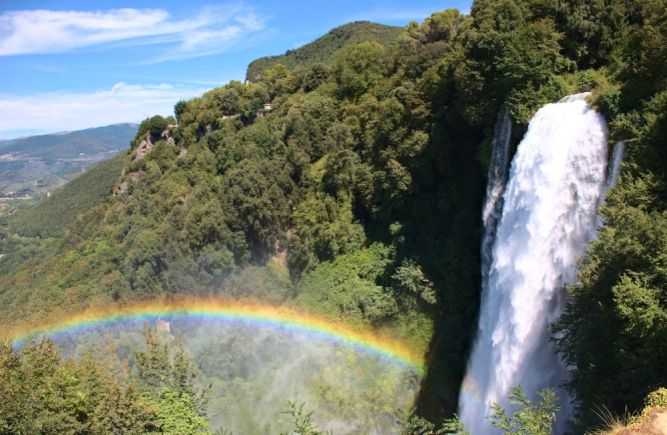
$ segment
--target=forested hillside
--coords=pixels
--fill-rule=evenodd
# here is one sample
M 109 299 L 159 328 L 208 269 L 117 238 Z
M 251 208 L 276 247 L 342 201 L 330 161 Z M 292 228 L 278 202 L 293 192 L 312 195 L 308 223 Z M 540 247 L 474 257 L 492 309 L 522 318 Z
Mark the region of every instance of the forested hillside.
M 353 22 L 333 29 L 325 35 L 312 42 L 293 50 L 288 50 L 285 54 L 260 58 L 250 63 L 246 73 L 246 80 L 255 81 L 260 80 L 264 71 L 279 64 L 283 65 L 289 68 L 307 68 L 317 63 L 332 64 L 339 50 L 346 46 L 364 42 L 377 42 L 382 45 L 388 46 L 394 43 L 403 31 L 401 27 L 383 25 L 370 22 Z
M 62 235 L 65 229 L 81 214 L 100 203 L 111 192 L 114 185 L 120 175 L 125 162 L 125 153 L 121 153 L 94 166 L 68 183 L 62 188 L 53 192 L 50 196 L 20 211 L 11 222 L 12 230 L 21 235 L 47 237 Z
M 538 107 L 572 93 L 593 90 L 593 102 L 609 121 L 610 143 L 625 141 L 627 150 L 622 175 L 602 210 L 605 226 L 583 260 L 580 281 L 567 290 L 572 295 L 565 315 L 555 328 L 559 348 L 574 369 L 571 387 L 576 396 L 579 428 L 599 425 L 599 408 L 617 414 L 640 408 L 647 393 L 667 383 L 667 236 L 665 136 L 667 132 L 667 5 L 664 0 L 588 2 L 584 1 L 476 0 L 469 16 L 452 9 L 434 14 L 422 24 L 409 24 L 390 46 L 370 40 L 341 47 L 331 62 L 301 63 L 296 55 L 284 57 L 286 65 L 262 63 L 260 79 L 246 84 L 235 81 L 175 106 L 175 119 L 151 118 L 141 124 L 113 193 L 78 218 L 60 239 L 0 277 L 0 316 L 4 323 L 23 322 L 80 307 L 186 295 L 251 297 L 296 305 L 329 317 L 393 332 L 427 355 L 428 368 L 418 401 L 418 412 L 434 421 L 455 412 L 462 375 L 476 326 L 480 283 L 480 218 L 491 135 L 500 106 L 507 103 L 515 126 L 515 144 Z

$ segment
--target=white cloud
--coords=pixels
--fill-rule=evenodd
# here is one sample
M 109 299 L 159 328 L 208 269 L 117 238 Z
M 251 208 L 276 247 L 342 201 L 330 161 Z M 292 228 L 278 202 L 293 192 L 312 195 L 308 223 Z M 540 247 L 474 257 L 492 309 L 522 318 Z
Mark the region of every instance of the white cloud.
M 174 20 L 167 11 L 160 9 L 137 9 L 129 8 L 100 11 L 68 11 L 36 10 L 10 11 L 0 15 L 0 56 L 31 54 L 59 53 L 87 47 L 101 46 L 107 44 L 165 44 L 164 52 L 156 56 L 157 61 L 198 56 L 221 52 L 229 48 L 234 42 L 247 38 L 264 29 L 264 20 L 252 8 L 240 2 L 223 6 L 207 7 L 194 16 L 186 19 Z
M 180 100 L 200 95 L 208 89 L 189 86 L 175 86 L 170 84 L 146 85 L 118 82 L 110 88 L 88 93 L 72 92 L 57 92 L 26 96 L 0 95 L 0 137 L 8 137 L 9 132 L 23 130 L 37 130 L 48 132 L 82 129 L 120 122 L 136 122 L 155 114 L 168 115 L 172 114 L 174 104 Z
M 431 15 L 435 11 L 424 9 L 378 9 L 368 10 L 345 18 L 347 22 L 367 20 L 369 21 L 383 23 L 391 23 L 411 21 L 416 21 L 420 22 Z

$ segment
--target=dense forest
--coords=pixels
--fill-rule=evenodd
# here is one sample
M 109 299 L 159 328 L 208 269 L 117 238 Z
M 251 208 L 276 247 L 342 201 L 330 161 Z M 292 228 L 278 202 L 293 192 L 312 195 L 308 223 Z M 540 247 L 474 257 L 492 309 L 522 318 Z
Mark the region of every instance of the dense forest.
M 330 65 L 335 61 L 337 52 L 342 48 L 346 46 L 364 42 L 377 42 L 385 45 L 395 42 L 404 30 L 400 27 L 383 25 L 369 22 L 354 22 L 336 28 L 314 41 L 296 49 L 288 51 L 282 55 L 259 58 L 248 65 L 246 79 L 252 81 L 261 80 L 263 71 L 280 64 L 290 68 L 308 68 L 318 63 Z
M 396 335 L 424 354 L 428 364 L 417 402 L 417 414 L 436 423 L 454 414 L 465 364 L 475 331 L 479 304 L 481 211 L 493 127 L 501 106 L 506 103 L 513 118 L 516 145 L 537 108 L 571 93 L 593 91 L 591 102 L 608 119 L 610 143 L 625 142 L 626 155 L 620 179 L 600 211 L 605 224 L 581 261 L 580 281 L 568 288 L 570 299 L 564 316 L 554 327 L 554 339 L 573 372 L 570 387 L 576 397 L 577 429 L 599 426 L 601 408 L 616 416 L 642 408 L 646 395 L 667 383 L 667 148 L 667 5 L 664 0 L 557 1 L 553 0 L 476 0 L 468 16 L 454 9 L 436 13 L 421 24 L 412 23 L 400 32 L 375 33 L 365 41 L 326 47 L 331 61 L 323 63 L 316 49 L 283 63 L 255 63 L 248 83 L 233 82 L 175 106 L 173 119 L 156 116 L 142 122 L 112 191 L 67 224 L 64 232 L 29 214 L 16 219 L 16 228 L 26 228 L 24 236 L 46 233 L 54 239 L 19 237 L 8 231 L 0 241 L 4 256 L 0 286 L 0 315 L 5 325 L 42 319 L 90 306 L 189 295 L 255 298 L 294 305 L 347 323 L 368 326 Z M 149 393 L 151 405 L 141 401 L 130 383 L 105 378 L 99 398 L 118 390 L 145 426 L 153 424 L 163 406 L 183 406 L 181 394 Z M 31 357 L 58 360 L 46 343 L 27 350 L 24 362 L 5 347 L 1 359 L 32 367 Z M 84 359 L 66 366 L 63 376 L 84 382 L 96 368 Z M 301 422 L 309 414 L 295 404 L 292 415 Z

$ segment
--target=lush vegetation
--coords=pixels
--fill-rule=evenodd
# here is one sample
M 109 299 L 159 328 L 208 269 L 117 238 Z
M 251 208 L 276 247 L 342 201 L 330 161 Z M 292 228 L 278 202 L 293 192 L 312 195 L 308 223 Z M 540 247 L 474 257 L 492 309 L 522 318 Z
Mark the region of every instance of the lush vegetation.
M 667 298 L 667 216 L 665 188 L 667 180 L 667 157 L 664 141 L 667 125 L 667 9 L 664 2 L 643 2 L 626 9 L 619 2 L 611 11 L 628 16 L 615 41 L 609 58 L 595 61 L 608 64 L 606 72 L 613 82 L 597 97 L 597 104 L 610 120 L 610 136 L 612 141 L 625 141 L 627 150 L 622 176 L 601 211 L 605 224 L 583 261 L 580 281 L 568 289 L 572 298 L 565 314 L 556 329 L 563 336 L 557 341 L 567 361 L 575 367 L 571 384 L 578 397 L 581 423 L 593 424 L 598 420 L 599 409 L 606 408 L 616 415 L 622 415 L 626 408 L 640 410 L 645 395 L 667 383 Z
M 0 343 L 0 393 L 3 399 L 0 403 L 0 434 L 106 434 L 110 433 L 141 434 L 147 433 L 184 434 L 200 433 L 208 427 L 205 418 L 206 392 L 198 389 L 194 384 L 196 376 L 193 366 L 182 346 L 171 347 L 160 338 L 157 331 L 148 328 L 145 332 L 145 344 L 134 354 L 135 366 L 130 368 L 127 361 L 118 360 L 112 348 L 102 352 L 87 352 L 79 361 L 64 358 L 52 342 L 43 340 L 29 343 L 20 350 L 14 349 L 10 343 Z
M 102 199 L 110 193 L 122 170 L 125 160 L 124 152 L 114 157 L 99 163 L 58 190 L 54 191 L 52 195 L 21 211 L 11 221 L 12 231 L 23 236 L 29 236 L 50 237 L 63 235 L 66 228 L 74 222 L 78 216 L 84 213 L 94 206 L 98 205 Z
M 0 278 L 0 314 L 5 322 L 17 322 L 76 307 L 185 294 L 254 297 L 299 305 L 324 314 L 390 331 L 427 354 L 429 365 L 417 404 L 419 414 L 435 422 L 455 411 L 462 374 L 475 327 L 478 307 L 480 214 L 491 133 L 500 106 L 507 102 L 516 126 L 515 143 L 536 109 L 569 93 L 592 89 L 595 104 L 609 120 L 611 142 L 625 141 L 627 152 L 622 176 L 602 210 L 606 225 L 582 262 L 580 281 L 568 289 L 572 296 L 565 315 L 555 327 L 559 349 L 574 369 L 571 386 L 578 399 L 576 416 L 582 428 L 598 424 L 597 410 L 605 408 L 616 414 L 641 407 L 644 396 L 667 381 L 667 234 L 665 137 L 667 133 L 667 8 L 664 0 L 634 1 L 476 0 L 469 16 L 452 9 L 436 13 L 421 24 L 410 24 L 388 45 L 391 36 L 363 37 L 364 42 L 338 44 L 333 36 L 301 52 L 253 65 L 253 83 L 234 82 L 175 106 L 176 121 L 154 116 L 139 127 L 116 191 L 70 224 L 64 236 L 33 255 L 22 256 Z M 528 412 L 511 416 L 497 411 L 498 424 L 510 431 L 525 422 L 542 434 L 549 419 L 532 417 L 532 410 L 549 411 L 553 398 L 546 394 L 536 408 L 517 392 L 515 398 Z M 296 419 L 306 418 L 303 409 L 291 408 Z
M 181 435 L 208 433 L 209 426 L 205 418 L 211 385 L 203 388 L 198 386 L 198 372 L 191 357 L 180 342 L 172 342 L 168 334 L 145 326 L 142 343 L 135 349 L 132 358 L 119 359 L 117 349 L 110 342 L 104 350 L 87 350 L 79 360 L 64 358 L 54 343 L 48 340 L 32 341 L 19 350 L 4 342 L 0 344 L 0 391 L 5 399 L 0 404 L 0 434 L 49 434 L 53 433 L 90 434 L 122 433 L 133 434 L 155 433 Z M 528 401 L 520 387 L 512 391 L 512 398 L 519 406 L 510 417 L 502 407 L 496 405 L 492 423 L 506 434 L 548 435 L 555 418 L 555 395 L 549 390 L 542 391 L 540 403 Z M 452 434 L 467 435 L 464 427 L 456 418 L 448 420 L 437 426 L 409 412 L 400 411 L 394 418 L 402 435 Z M 291 429 L 290 433 L 314 435 L 323 434 L 314 421 L 314 412 L 305 409 L 305 405 L 287 401 L 280 413 L 287 416 L 286 426 Z M 278 413 L 270 414 L 267 409 L 254 408 L 254 412 L 265 413 L 269 419 L 280 420 Z M 214 434 L 231 434 L 223 425 Z M 265 434 L 269 424 L 262 429 Z
M 247 70 L 246 79 L 252 81 L 261 80 L 264 71 L 280 64 L 291 69 L 297 67 L 309 67 L 317 63 L 332 64 L 339 50 L 346 46 L 371 41 L 377 42 L 383 45 L 389 45 L 395 42 L 403 31 L 402 27 L 388 26 L 364 21 L 346 24 L 333 29 L 325 35 L 312 42 L 293 50 L 289 50 L 282 55 L 263 57 L 251 62 Z

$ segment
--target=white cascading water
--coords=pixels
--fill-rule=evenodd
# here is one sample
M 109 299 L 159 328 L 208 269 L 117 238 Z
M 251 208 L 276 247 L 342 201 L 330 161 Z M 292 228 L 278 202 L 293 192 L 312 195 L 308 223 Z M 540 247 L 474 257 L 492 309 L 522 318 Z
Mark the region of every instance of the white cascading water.
M 481 247 L 482 289 L 486 286 L 486 279 L 488 275 L 488 269 L 492 261 L 491 253 L 499 217 L 502 210 L 502 198 L 506 183 L 508 170 L 512 124 L 511 114 L 507 105 L 502 105 L 494 130 L 491 159 L 489 165 L 488 178 L 486 190 L 486 198 L 482 214 L 484 232 Z
M 614 147 L 612 156 L 611 165 L 609 169 L 605 188 L 605 192 L 616 184 L 617 177 L 620 171 L 620 166 L 622 162 L 624 153 L 624 142 L 617 142 Z
M 492 413 L 491 403 L 497 403 L 512 411 L 507 399 L 512 387 L 521 386 L 531 400 L 536 400 L 538 392 L 547 387 L 555 388 L 560 397 L 559 432 L 564 430 L 570 410 L 570 398 L 561 386 L 567 379 L 567 371 L 550 340 L 550 324 L 557 320 L 564 307 L 564 284 L 575 281 L 577 260 L 596 233 L 596 209 L 606 188 L 607 132 L 605 120 L 585 102 L 586 94 L 577 94 L 543 107 L 533 118 L 513 160 L 503 198 L 503 205 L 489 256 L 491 260 L 484 273 L 478 333 L 460 395 L 459 416 L 472 435 L 496 433 L 487 417 Z M 486 201 L 498 201 L 492 195 Z

